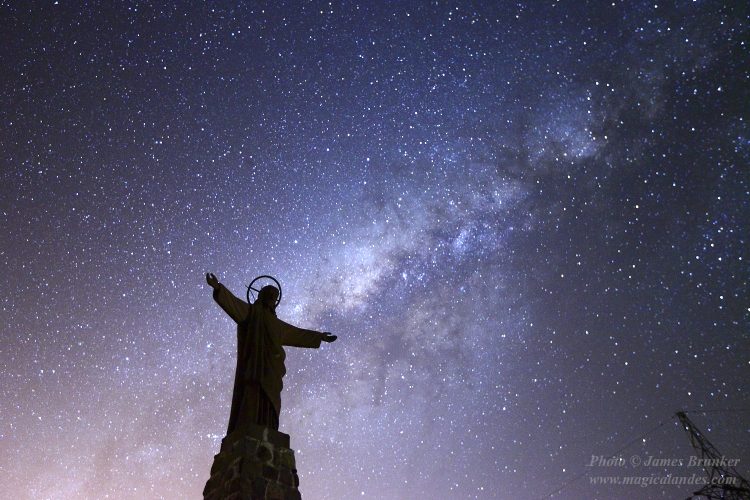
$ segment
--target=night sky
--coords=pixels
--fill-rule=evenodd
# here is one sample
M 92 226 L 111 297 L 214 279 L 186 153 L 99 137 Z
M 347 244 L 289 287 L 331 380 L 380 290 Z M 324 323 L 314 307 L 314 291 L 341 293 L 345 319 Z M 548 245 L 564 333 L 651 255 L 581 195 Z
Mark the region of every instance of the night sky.
M 553 498 L 683 498 L 699 487 L 591 485 L 595 475 L 704 476 L 702 468 L 587 468 L 593 454 L 689 459 L 694 450 L 673 414 L 682 408 L 744 475 L 750 475 L 750 412 L 750 381 L 748 227 L 750 213 L 749 12 L 746 2 L 636 1 L 268 3 L 62 2 L 0 2 L 0 265 L 4 286 L 0 310 L 0 484 L 3 498 L 199 498 L 228 421 L 236 352 L 236 327 L 212 299 L 204 274 L 211 271 L 239 297 L 257 274 L 273 274 L 284 287 L 279 317 L 298 326 L 335 333 L 339 340 L 318 350 L 288 348 L 280 430 L 291 435 L 304 499 L 490 499 Z

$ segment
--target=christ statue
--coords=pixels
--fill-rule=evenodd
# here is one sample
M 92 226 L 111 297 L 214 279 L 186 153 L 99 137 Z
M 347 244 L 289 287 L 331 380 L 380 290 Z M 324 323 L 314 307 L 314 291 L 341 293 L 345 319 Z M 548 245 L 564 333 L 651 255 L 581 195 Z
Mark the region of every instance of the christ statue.
M 280 394 L 283 386 L 282 379 L 286 372 L 284 346 L 319 348 L 322 341 L 332 343 L 337 337 L 327 332 L 320 332 L 299 328 L 278 319 L 275 312 L 280 290 L 270 285 L 261 289 L 256 300 L 251 304 L 236 297 L 213 274 L 207 273 L 207 282 L 213 289 L 213 298 L 219 305 L 237 324 L 238 348 L 232 403 L 227 435 L 246 424 L 254 424 L 278 430 L 281 404 Z

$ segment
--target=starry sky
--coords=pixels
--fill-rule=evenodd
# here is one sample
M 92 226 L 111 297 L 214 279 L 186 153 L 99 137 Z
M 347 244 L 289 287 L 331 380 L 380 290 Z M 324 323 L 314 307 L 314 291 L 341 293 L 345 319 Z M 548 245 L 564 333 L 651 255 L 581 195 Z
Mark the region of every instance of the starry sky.
M 283 284 L 279 317 L 302 327 L 334 332 L 339 340 L 315 350 L 289 348 L 280 429 L 292 436 L 304 499 L 549 498 L 685 498 L 696 487 L 593 485 L 593 475 L 704 475 L 700 468 L 603 469 L 587 467 L 593 454 L 685 459 L 693 454 L 687 435 L 672 415 L 683 408 L 725 456 L 740 459 L 738 471 L 750 474 L 750 413 L 750 370 L 747 230 L 750 201 L 748 6 L 745 2 L 677 1 L 402 2 L 0 2 L 0 264 L 5 284 L 0 303 L 0 484 L 6 498 L 199 498 L 228 421 L 236 350 L 235 325 L 213 301 L 204 274 L 211 271 L 240 297 L 253 276 L 271 273 Z

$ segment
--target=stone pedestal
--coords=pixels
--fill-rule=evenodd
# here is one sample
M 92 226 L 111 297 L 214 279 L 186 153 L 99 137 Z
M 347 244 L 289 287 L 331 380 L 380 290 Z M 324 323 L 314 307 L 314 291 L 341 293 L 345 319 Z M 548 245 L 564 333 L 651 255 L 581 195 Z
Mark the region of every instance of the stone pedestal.
M 251 425 L 236 430 L 222 440 L 220 451 L 215 457 L 211 470 L 211 475 L 203 491 L 204 500 L 302 500 L 298 489 L 299 481 L 295 465 L 294 452 L 289 447 L 289 436 L 285 434 L 269 428 Z

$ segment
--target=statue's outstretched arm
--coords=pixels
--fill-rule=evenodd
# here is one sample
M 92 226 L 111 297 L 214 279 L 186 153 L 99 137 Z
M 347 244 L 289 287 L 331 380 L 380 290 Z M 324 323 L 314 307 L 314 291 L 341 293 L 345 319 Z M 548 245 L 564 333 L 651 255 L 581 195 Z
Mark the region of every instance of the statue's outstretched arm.
M 329 342 L 333 342 L 337 337 L 327 332 L 320 332 L 312 330 L 303 329 L 279 320 L 278 321 L 280 325 L 281 341 L 282 345 L 298 347 L 315 348 L 319 348 L 322 341 Z
M 241 322 L 247 317 L 250 306 L 244 301 L 235 296 L 223 285 L 219 282 L 215 275 L 208 273 L 206 278 L 208 283 L 213 289 L 213 298 L 228 315 L 236 322 Z

